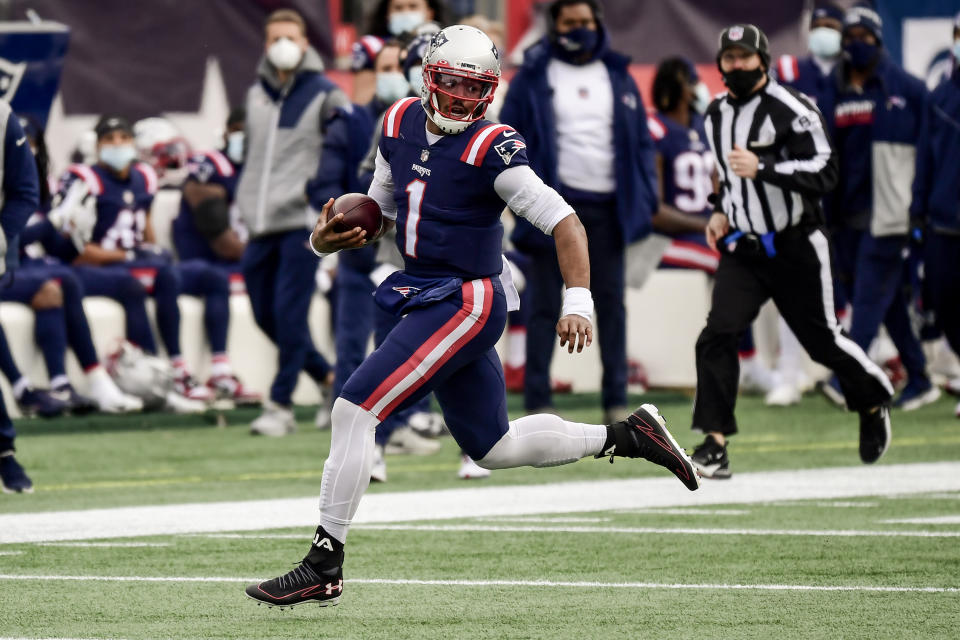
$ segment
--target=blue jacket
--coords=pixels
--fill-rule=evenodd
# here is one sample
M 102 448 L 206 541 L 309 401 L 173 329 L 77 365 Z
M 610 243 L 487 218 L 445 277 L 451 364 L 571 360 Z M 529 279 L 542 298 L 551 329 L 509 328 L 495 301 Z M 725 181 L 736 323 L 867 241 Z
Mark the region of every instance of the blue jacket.
M 646 125 L 646 111 L 639 92 L 628 70 L 629 58 L 605 48 L 600 57 L 609 72 L 614 99 L 614 141 L 617 217 L 626 243 L 646 237 L 651 231 L 651 219 L 658 206 L 657 182 L 655 164 L 655 148 Z M 547 38 L 526 50 L 523 64 L 511 82 L 500 116 L 501 121 L 514 127 L 526 141 L 530 165 L 545 183 L 559 190 L 556 130 L 551 90 L 547 76 L 547 68 L 551 58 L 551 46 Z M 553 240 L 522 219 L 518 219 L 511 239 L 518 248 L 527 250 L 552 246 Z
M 6 255 L 0 255 L 0 259 L 5 259 L 7 268 L 14 268 L 18 263 L 18 237 L 30 215 L 39 208 L 39 181 L 35 161 L 24 132 L 17 117 L 10 109 L 8 104 L 4 102 L 0 111 L 0 117 L 6 116 L 3 138 L 0 142 L 3 146 L 3 165 L 0 174 L 2 178 L 2 198 L 0 198 L 0 225 L 7 250 Z
M 943 81 L 932 93 L 923 114 L 920 137 L 918 141 L 916 175 L 913 187 L 913 201 L 911 207 L 911 217 L 920 222 L 925 222 L 935 231 L 944 231 L 950 233 L 960 233 L 960 68 L 955 68 L 950 78 Z
M 871 163 L 872 183 L 872 213 L 870 223 L 871 234 L 876 237 L 907 234 L 909 227 L 909 216 L 916 159 L 916 145 L 919 133 L 921 116 L 929 94 L 923 82 L 896 65 L 885 52 L 881 52 L 881 58 L 873 74 L 879 83 L 882 101 L 875 104 L 872 110 L 872 146 L 865 150 L 858 160 Z M 847 70 L 845 62 L 840 62 L 834 70 L 833 79 L 818 98 L 818 105 L 825 118 L 831 137 L 835 138 L 838 118 L 849 117 L 842 104 L 858 100 L 858 94 L 846 84 Z M 827 198 L 830 212 L 843 212 L 843 203 Z

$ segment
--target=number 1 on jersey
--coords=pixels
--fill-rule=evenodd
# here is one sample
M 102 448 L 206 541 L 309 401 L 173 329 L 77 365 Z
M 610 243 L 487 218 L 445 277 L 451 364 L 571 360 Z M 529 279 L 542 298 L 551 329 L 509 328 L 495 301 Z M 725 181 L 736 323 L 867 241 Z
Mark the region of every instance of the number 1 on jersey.
M 405 254 L 411 257 L 416 258 L 417 231 L 421 214 L 421 208 L 424 194 L 427 184 L 423 181 L 418 179 L 413 181 L 407 185 L 406 190 L 408 194 L 408 212 L 405 227 Z

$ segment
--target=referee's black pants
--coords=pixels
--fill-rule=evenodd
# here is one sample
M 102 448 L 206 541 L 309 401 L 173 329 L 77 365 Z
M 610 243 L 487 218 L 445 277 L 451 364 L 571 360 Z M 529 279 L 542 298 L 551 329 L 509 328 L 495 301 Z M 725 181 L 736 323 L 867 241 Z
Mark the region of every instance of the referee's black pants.
M 745 256 L 723 253 L 715 277 L 711 308 L 705 329 L 701 332 L 696 345 L 697 385 L 692 428 L 704 432 L 718 432 L 728 436 L 737 432 L 734 411 L 739 381 L 738 340 L 742 332 L 749 327 L 766 301 L 772 297 L 782 316 L 812 359 L 833 370 L 837 375 L 850 410 L 868 409 L 889 401 L 893 391 L 887 377 L 845 333 L 836 320 L 833 302 L 833 291 L 829 244 L 821 228 L 792 228 L 775 235 L 776 256 Z

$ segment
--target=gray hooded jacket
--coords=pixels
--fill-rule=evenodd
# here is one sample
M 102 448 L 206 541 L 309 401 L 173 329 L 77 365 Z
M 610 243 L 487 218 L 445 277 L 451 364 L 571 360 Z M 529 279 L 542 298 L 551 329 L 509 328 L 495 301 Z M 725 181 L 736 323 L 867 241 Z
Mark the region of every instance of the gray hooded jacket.
M 316 174 L 322 152 L 324 125 L 337 109 L 349 105 L 347 97 L 323 73 L 323 63 L 315 50 L 310 47 L 292 76 L 282 85 L 275 69 L 264 57 L 258 66 L 258 81 L 247 91 L 246 154 L 243 173 L 238 184 L 236 202 L 252 238 L 277 232 L 313 228 L 317 213 L 309 207 L 306 191 L 307 182 Z

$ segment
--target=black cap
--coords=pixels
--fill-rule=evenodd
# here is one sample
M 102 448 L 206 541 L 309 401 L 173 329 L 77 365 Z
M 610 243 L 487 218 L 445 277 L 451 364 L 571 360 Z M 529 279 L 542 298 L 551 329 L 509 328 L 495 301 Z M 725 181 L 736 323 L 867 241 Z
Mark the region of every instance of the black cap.
M 878 13 L 868 6 L 858 5 L 849 9 L 845 15 L 843 32 L 846 34 L 848 30 L 858 26 L 865 28 L 872 33 L 878 42 L 882 42 L 882 21 Z
M 235 124 L 244 124 L 246 120 L 246 110 L 245 106 L 241 105 L 233 108 L 229 114 L 226 122 L 227 128 Z
M 759 55 L 765 67 L 769 70 L 770 57 L 768 40 L 766 36 L 757 26 L 750 24 L 736 24 L 724 30 L 720 35 L 717 59 L 718 65 L 722 53 L 727 49 L 734 46 L 738 46 Z
M 94 130 L 98 140 L 111 132 L 119 130 L 134 136 L 132 127 L 127 119 L 121 116 L 113 115 L 103 115 L 96 124 Z
M 818 20 L 823 19 L 832 19 L 836 20 L 842 24 L 844 20 L 845 16 L 844 10 L 831 4 L 815 7 L 811 15 L 811 25 Z

